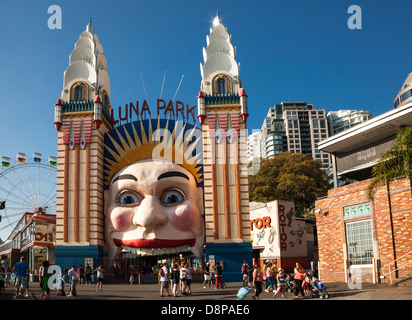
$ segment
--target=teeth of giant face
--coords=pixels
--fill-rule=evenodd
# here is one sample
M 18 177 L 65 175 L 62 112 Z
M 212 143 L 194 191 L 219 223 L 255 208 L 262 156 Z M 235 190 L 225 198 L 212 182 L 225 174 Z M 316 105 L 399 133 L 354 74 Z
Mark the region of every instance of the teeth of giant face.
M 123 246 L 123 252 L 129 252 L 133 254 L 145 256 L 148 255 L 153 255 L 172 254 L 176 254 L 178 253 L 190 251 L 190 247 L 187 245 L 183 245 L 183 246 L 168 248 L 135 248 Z

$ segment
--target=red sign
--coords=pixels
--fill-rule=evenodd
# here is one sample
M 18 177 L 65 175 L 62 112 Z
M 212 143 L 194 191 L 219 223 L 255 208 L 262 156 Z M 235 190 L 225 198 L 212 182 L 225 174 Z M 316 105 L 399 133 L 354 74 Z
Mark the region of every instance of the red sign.
M 42 242 L 53 242 L 53 233 L 48 233 L 36 232 L 35 235 L 35 241 Z
M 250 220 L 250 230 L 253 231 L 253 227 L 257 228 L 255 229 L 270 228 L 271 226 L 271 218 L 268 216 L 264 217 Z
M 284 206 L 279 204 L 278 211 L 279 209 L 279 222 L 280 242 L 280 250 L 283 251 L 287 251 L 287 235 L 285 231 L 286 222 L 287 218 L 285 212 L 285 208 Z

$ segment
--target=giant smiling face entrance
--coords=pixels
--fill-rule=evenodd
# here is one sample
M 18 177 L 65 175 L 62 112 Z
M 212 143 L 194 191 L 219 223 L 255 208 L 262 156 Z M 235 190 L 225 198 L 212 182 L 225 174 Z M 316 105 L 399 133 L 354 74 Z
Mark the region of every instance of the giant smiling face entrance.
M 136 121 L 113 129 L 105 135 L 105 173 L 104 211 L 105 217 L 105 231 L 109 260 L 115 260 L 123 249 L 132 249 L 143 254 L 150 253 L 152 249 L 172 248 L 177 252 L 189 247 L 194 255 L 200 258 L 203 254 L 204 236 L 204 219 L 203 192 L 201 131 L 196 127 L 184 122 L 167 119 L 153 119 Z

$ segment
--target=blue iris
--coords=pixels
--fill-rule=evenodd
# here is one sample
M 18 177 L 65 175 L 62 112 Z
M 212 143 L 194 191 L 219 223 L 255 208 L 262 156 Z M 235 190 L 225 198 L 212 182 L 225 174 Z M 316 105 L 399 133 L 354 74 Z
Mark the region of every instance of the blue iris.
M 179 202 L 179 199 L 177 195 L 170 195 L 168 198 L 167 196 L 166 203 L 170 204 Z
M 135 203 L 135 199 L 132 196 L 128 195 L 122 198 L 122 203 L 125 204 L 131 204 Z
M 176 190 L 170 190 L 166 192 L 163 197 L 163 202 L 166 204 L 170 204 L 170 205 L 178 203 L 184 200 L 184 196 L 178 191 Z
M 119 196 L 118 201 L 119 204 L 125 206 L 129 206 L 138 205 L 140 200 L 139 201 L 139 196 L 134 193 L 130 192 L 124 192 Z

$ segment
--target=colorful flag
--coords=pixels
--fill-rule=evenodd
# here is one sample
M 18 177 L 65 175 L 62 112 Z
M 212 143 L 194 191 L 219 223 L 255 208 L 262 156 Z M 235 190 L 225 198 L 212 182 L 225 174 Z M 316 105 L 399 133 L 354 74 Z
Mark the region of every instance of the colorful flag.
M 38 153 L 33 153 L 33 158 L 34 162 L 40 163 L 41 162 L 42 154 Z
M 52 156 L 49 156 L 49 165 L 56 166 L 57 164 L 57 158 Z
M 10 163 L 10 158 L 8 157 L 2 157 L 1 165 L 4 167 L 9 167 Z
M 26 159 L 26 154 L 18 152 L 17 155 L 17 161 L 21 163 L 24 163 Z

